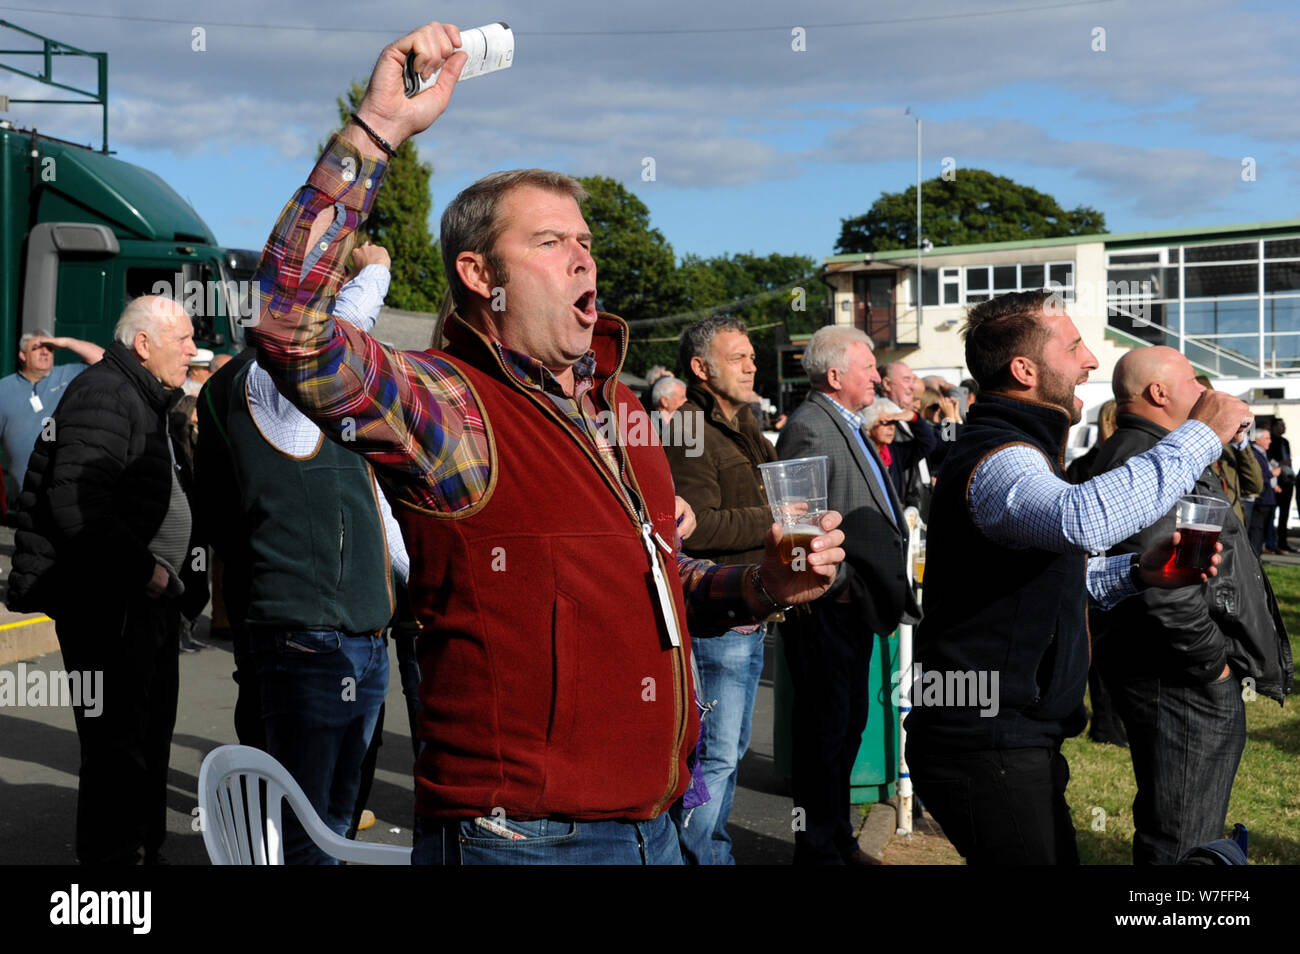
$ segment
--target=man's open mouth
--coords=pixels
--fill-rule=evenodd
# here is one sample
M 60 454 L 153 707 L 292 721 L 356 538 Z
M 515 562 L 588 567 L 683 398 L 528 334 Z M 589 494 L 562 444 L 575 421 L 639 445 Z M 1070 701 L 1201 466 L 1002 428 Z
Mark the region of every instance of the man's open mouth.
M 596 307 L 596 294 L 594 289 L 583 293 L 575 302 L 574 306 L 584 317 L 590 321 L 594 322 L 597 316 Z

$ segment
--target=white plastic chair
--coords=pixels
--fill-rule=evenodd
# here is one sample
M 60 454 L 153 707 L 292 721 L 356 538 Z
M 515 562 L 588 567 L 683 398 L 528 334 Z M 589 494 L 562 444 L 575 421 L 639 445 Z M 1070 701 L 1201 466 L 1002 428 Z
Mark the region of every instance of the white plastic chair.
M 281 806 L 284 799 L 312 841 L 325 853 L 345 862 L 380 865 L 410 865 L 412 848 L 356 842 L 339 836 L 323 823 L 300 787 L 283 765 L 262 750 L 240 745 L 223 745 L 208 753 L 202 764 L 199 777 L 199 806 L 205 847 L 213 865 L 284 865 Z M 266 785 L 265 804 L 260 790 L 262 781 Z

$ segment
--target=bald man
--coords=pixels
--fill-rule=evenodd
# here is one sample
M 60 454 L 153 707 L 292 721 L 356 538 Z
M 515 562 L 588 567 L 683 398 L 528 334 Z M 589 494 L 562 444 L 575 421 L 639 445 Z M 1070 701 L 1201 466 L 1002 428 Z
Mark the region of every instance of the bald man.
M 191 320 L 179 303 L 152 295 L 129 303 L 102 358 L 70 383 L 34 449 L 27 474 L 7 601 L 11 610 L 44 612 L 54 618 L 66 670 L 80 674 L 81 697 L 72 701 L 81 750 L 75 857 L 84 864 L 129 864 L 158 862 L 166 831 L 167 772 L 178 694 L 178 644 L 181 613 L 193 618 L 207 601 L 206 575 L 194 561 L 188 463 L 168 432 L 167 415 L 180 399 L 190 357 L 195 353 Z
M 1222 837 L 1233 782 L 1245 741 L 1245 716 L 1241 685 L 1246 678 L 1253 680 L 1255 691 L 1281 702 L 1292 689 L 1293 669 L 1287 636 L 1269 583 L 1248 543 L 1245 528 L 1229 505 L 1221 538 L 1224 549 L 1218 575 L 1205 584 L 1175 590 L 1149 589 L 1096 617 L 1102 634 L 1097 660 L 1128 734 L 1138 791 L 1134 803 L 1134 864 L 1176 864 L 1189 849 Z M 1088 477 L 1105 472 L 1148 450 L 1185 421 L 1204 389 L 1188 359 L 1170 347 L 1145 347 L 1127 353 L 1116 366 L 1113 381 L 1118 430 L 1101 448 Z M 1111 554 L 1138 553 L 1174 532 L 1176 512 L 1170 511 L 1164 518 L 1113 548 Z M 1220 479 L 1207 467 L 1191 492 L 1230 503 Z

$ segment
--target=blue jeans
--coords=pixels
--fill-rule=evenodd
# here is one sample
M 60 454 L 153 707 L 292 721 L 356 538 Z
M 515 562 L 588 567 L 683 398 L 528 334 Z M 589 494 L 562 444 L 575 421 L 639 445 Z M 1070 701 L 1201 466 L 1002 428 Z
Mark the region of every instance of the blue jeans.
M 259 683 L 267 752 L 281 762 L 299 784 L 325 825 L 341 836 L 347 834 L 357 800 L 362 764 L 375 729 L 378 713 L 387 691 L 389 664 L 385 642 L 381 636 L 354 636 L 330 630 L 291 631 L 253 630 L 251 637 Z M 316 847 L 290 810 L 282 813 L 286 864 L 337 864 Z
M 499 814 L 468 820 L 446 820 L 417 818 L 412 865 L 520 865 L 537 864 L 586 865 L 683 865 L 675 828 L 667 813 L 649 821 L 578 821 L 547 819 L 519 822 Z
M 699 768 L 711 796 L 710 801 L 687 812 L 674 805 L 673 816 L 678 825 L 683 855 L 689 864 L 735 864 L 731 851 L 731 840 L 726 827 L 734 796 L 739 764 L 747 749 L 751 731 L 753 707 L 764 661 L 764 626 L 756 633 L 739 633 L 733 630 L 719 637 L 692 640 L 692 648 L 700 675 L 699 698 L 706 705 L 713 703 L 713 708 L 702 717 Z
M 1232 786 L 1246 740 L 1245 712 L 1240 680 L 1232 673 L 1223 679 L 1201 686 L 1177 685 L 1158 678 L 1109 678 L 1114 700 L 1127 730 L 1138 791 L 1133 804 L 1135 831 L 1133 843 L 1134 864 L 1175 864 L 1190 849 L 1223 837 Z

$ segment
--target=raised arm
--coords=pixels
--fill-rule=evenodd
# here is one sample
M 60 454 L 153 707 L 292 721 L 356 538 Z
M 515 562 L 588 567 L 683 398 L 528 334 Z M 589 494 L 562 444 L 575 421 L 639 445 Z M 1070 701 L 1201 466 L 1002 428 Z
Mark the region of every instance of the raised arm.
M 69 337 L 52 337 L 38 339 L 39 344 L 46 344 L 53 348 L 66 349 L 73 352 L 87 365 L 92 365 L 96 363 L 102 358 L 104 351 L 102 347 L 91 342 Z
M 974 472 L 967 494 L 975 525 L 995 543 L 1013 547 L 1034 547 L 1056 552 L 1106 550 L 1159 519 L 1172 508 L 1180 496 L 1190 492 L 1202 471 L 1220 457 L 1223 448 L 1250 415 L 1246 403 L 1220 391 L 1206 391 L 1193 407 L 1189 419 L 1147 452 L 1129 459 L 1125 464 L 1076 486 L 1056 477 L 1042 452 L 1022 444 L 1010 445 L 987 457 Z
M 432 123 L 446 106 L 465 56 L 449 54 L 459 32 L 433 23 L 383 49 L 359 114 L 377 139 L 353 123 L 332 139 L 307 181 L 283 211 L 264 252 L 257 275 L 261 296 L 260 320 L 249 331 L 260 361 L 280 391 L 330 438 L 365 456 L 414 497 L 473 499 L 486 483 L 486 450 L 461 434 L 468 390 L 449 363 L 436 357 L 387 348 L 358 327 L 335 321 L 330 311 L 355 231 L 369 215 L 386 168 L 378 138 L 393 148 Z M 409 101 L 404 98 L 401 71 L 407 52 L 416 52 L 416 67 L 426 73 L 446 64 L 436 86 Z M 457 484 L 434 491 L 432 486 L 446 481 Z

